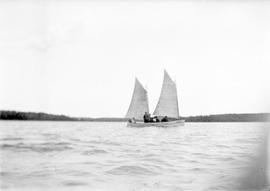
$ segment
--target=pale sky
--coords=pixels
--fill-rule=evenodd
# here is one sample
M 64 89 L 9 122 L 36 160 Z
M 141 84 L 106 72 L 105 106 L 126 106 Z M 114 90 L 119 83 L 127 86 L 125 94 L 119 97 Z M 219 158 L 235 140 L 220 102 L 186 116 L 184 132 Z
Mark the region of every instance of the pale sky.
M 228 113 L 238 113 L 265 112 L 269 111 L 270 83 L 270 2 L 264 1 L 164 1 L 84 1 L 66 0 L 32 1 L 0 0 L 0 110 L 12 110 L 42 112 L 87 117 L 124 117 L 130 103 L 136 77 L 147 87 L 151 111 L 154 110 L 160 94 L 163 77 L 163 70 L 166 69 L 171 76 L 177 82 L 180 116 Z

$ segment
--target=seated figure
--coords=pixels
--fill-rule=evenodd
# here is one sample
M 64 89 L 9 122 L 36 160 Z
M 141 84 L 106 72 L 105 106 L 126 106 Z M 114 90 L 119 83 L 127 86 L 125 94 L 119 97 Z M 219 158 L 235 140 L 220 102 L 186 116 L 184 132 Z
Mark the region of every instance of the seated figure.
M 151 122 L 151 118 L 149 113 L 147 112 L 146 111 L 143 117 L 144 121 L 144 123 L 148 123 Z
M 168 117 L 166 116 L 163 118 L 162 118 L 161 122 L 168 122 Z
M 129 123 L 136 123 L 136 119 L 133 117 L 133 118 L 128 120 Z

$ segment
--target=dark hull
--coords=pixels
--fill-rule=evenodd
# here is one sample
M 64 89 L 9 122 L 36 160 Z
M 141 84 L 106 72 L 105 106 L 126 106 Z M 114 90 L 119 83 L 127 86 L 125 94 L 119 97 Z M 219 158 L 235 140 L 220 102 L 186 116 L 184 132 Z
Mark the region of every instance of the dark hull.
M 127 127 L 172 127 L 183 126 L 185 124 L 185 120 L 176 120 L 174 121 L 165 122 L 151 123 L 146 123 L 142 122 L 132 123 L 128 122 L 127 125 Z

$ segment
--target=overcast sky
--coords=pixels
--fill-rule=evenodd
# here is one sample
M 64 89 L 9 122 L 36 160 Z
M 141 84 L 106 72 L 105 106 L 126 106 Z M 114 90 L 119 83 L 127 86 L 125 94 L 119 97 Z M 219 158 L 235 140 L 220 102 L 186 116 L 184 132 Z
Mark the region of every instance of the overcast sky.
M 231 1 L 227 2 L 209 1 L 143 1 L 71 1 L 10 1 L 2 0 L 0 6 L 0 110 L 38 111 L 75 116 L 100 117 L 122 117 L 126 114 L 132 95 L 135 77 L 147 86 L 151 111 L 153 111 L 159 98 L 163 77 L 163 70 L 166 69 L 171 76 L 177 82 L 180 116 L 207 114 L 265 112 L 269 110 L 270 84 L 270 3 L 265 1 Z

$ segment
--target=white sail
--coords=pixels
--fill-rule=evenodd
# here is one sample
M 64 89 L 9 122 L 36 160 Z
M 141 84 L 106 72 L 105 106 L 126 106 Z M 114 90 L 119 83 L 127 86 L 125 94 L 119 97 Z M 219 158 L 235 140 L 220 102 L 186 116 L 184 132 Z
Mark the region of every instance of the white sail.
M 126 116 L 126 118 L 132 118 L 134 117 L 135 119 L 142 120 L 145 112 L 149 112 L 149 108 L 148 101 L 147 92 L 137 78 L 136 77 L 135 83 L 135 87 L 133 93 L 132 99 L 127 113 Z
M 171 118 L 179 118 L 179 114 L 178 101 L 176 85 L 172 80 L 166 71 L 165 69 L 164 74 L 163 84 L 159 100 L 154 112 L 154 115 L 161 116 L 167 116 Z

